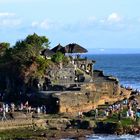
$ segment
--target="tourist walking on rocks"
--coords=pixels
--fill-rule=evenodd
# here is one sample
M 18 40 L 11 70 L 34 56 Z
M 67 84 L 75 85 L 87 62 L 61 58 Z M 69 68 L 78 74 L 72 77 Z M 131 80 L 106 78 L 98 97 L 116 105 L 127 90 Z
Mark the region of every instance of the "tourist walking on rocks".
M 19 110 L 22 111 L 23 111 L 24 107 L 23 103 L 21 103 L 20 106 Z
M 83 117 L 83 114 L 80 110 L 78 113 L 78 117 L 81 118 Z
M 129 112 L 127 110 L 126 115 L 127 119 L 129 116 Z
M 98 116 L 98 109 L 96 107 L 95 112 L 95 120 Z
M 41 111 L 40 107 L 37 107 L 37 113 L 41 113 Z
M 5 109 L 3 109 L 2 113 L 3 117 L 2 115 L 2 121 L 5 120 L 7 120 L 6 115 Z
M 104 117 L 108 117 L 109 113 L 108 109 L 104 110 Z
M 31 106 L 27 106 L 29 107 L 26 107 L 27 113 L 31 113 L 31 108 L 32 110 Z
M 5 112 L 8 113 L 9 109 L 9 107 L 7 103 L 5 106 Z
M 25 106 L 26 107 L 28 107 L 29 104 L 28 101 L 26 101 Z
M 42 113 L 45 114 L 46 114 L 46 106 L 44 104 L 42 107 Z
M 14 112 L 15 108 L 15 104 L 13 103 L 11 103 L 11 111 Z

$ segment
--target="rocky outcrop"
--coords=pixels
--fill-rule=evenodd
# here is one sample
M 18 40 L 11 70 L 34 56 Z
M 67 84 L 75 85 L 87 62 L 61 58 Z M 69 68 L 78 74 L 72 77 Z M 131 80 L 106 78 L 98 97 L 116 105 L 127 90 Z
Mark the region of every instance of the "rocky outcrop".
M 119 84 L 113 81 L 108 81 L 108 80 L 106 81 L 98 82 L 83 84 L 80 91 L 68 91 L 56 93 L 53 96 L 53 97 L 58 98 L 59 110 L 60 113 L 74 113 L 83 112 L 91 110 L 95 108 L 99 105 L 107 103 L 111 103 L 121 100 L 130 95 L 131 91 L 130 91 L 120 88 Z M 119 93 L 123 92 L 123 94 L 121 94 Z
M 120 87 L 119 81 L 116 77 L 110 76 L 104 76 L 103 71 L 95 70 L 94 73 L 93 77 L 93 81 L 88 83 L 83 83 L 81 86 L 81 87 L 80 91 L 68 91 L 56 93 L 53 96 L 53 97 L 58 98 L 59 104 L 59 112 L 64 113 L 75 113 L 88 111 L 93 109 L 100 105 L 107 103 L 111 103 L 111 104 L 117 101 L 122 100 L 125 98 L 129 98 L 131 93 L 131 90 L 128 90 Z

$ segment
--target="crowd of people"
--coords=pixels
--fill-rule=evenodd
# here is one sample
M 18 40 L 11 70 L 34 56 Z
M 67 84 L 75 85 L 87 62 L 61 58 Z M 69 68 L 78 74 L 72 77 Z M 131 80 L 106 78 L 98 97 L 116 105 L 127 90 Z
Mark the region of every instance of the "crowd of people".
M 30 106 L 27 100 L 25 103 L 20 103 L 20 105 L 16 105 L 13 103 L 8 104 L 6 103 L 2 103 L 0 106 L 0 112 L 2 119 L 0 120 L 7 120 L 6 115 L 6 114 L 11 113 L 18 112 L 29 113 L 33 113 L 33 112 L 37 113 L 41 113 L 46 114 L 46 106 L 44 105 L 36 107 L 32 107 L 31 104 Z
M 122 101 L 117 102 L 111 105 L 108 105 L 108 107 L 104 109 L 102 109 L 103 112 L 102 116 L 105 117 L 112 117 L 113 114 L 118 114 L 118 119 L 120 120 L 122 117 L 129 118 L 133 119 L 140 118 L 140 104 L 136 97 L 135 96 L 131 96 L 131 98 L 122 100 Z M 95 109 L 95 117 L 96 119 L 98 115 L 99 117 L 99 111 L 100 107 L 99 109 Z

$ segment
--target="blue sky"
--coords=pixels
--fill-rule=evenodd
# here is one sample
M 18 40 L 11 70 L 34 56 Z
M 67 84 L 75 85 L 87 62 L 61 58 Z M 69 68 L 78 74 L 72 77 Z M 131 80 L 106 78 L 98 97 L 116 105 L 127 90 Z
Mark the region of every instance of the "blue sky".
M 13 44 L 18 40 L 23 39 L 29 34 L 36 33 L 40 35 L 44 35 L 49 38 L 50 42 L 51 42 L 50 46 L 53 47 L 60 43 L 64 46 L 70 43 L 75 42 L 88 49 L 90 53 L 140 53 L 140 13 L 140 0 L 0 0 L 0 42 L 4 41 L 9 42 Z

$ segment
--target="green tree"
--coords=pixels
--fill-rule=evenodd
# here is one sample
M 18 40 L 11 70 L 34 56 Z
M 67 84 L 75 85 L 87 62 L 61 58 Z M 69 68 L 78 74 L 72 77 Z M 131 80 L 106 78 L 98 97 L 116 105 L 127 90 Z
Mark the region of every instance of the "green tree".
M 0 56 L 1 58 L 4 54 L 5 55 L 6 50 L 8 50 L 10 46 L 10 43 L 9 43 L 4 42 L 0 43 Z
M 61 63 L 62 62 L 64 58 L 64 54 L 60 53 L 62 52 L 59 52 L 55 53 L 52 57 L 52 61 L 56 63 Z
M 50 43 L 49 42 L 48 38 L 47 38 L 44 36 L 38 36 L 38 35 L 34 33 L 33 35 L 28 35 L 25 40 L 20 41 L 16 42 L 15 46 L 13 47 L 14 51 L 13 49 L 14 53 L 13 52 L 14 56 L 15 58 L 16 56 L 16 59 L 23 61 L 21 62 L 25 61 L 29 61 L 28 60 L 30 61 L 36 58 L 40 55 L 41 50 L 45 49 L 43 48 L 48 48 Z
M 1 53 L 0 66 L 0 71 L 1 75 L 5 75 L 5 81 L 8 81 L 8 84 L 7 84 L 9 88 L 7 91 L 15 93 L 17 92 L 23 87 L 27 84 L 32 77 L 39 76 L 41 77 L 45 68 L 46 63 L 43 62 L 46 62 L 42 59 L 44 58 L 40 58 L 40 52 L 45 48 L 49 47 L 49 39 L 44 36 L 38 36 L 38 35 L 34 33 L 33 35 L 29 35 L 23 40 L 17 41 L 15 45 L 11 48 L 7 49 L 9 48 L 5 49 L 4 53 Z M 1 82 L 2 82 L 4 78 L 0 78 L 2 79 Z
M 23 40 L 16 42 L 15 46 L 13 48 L 12 58 L 15 63 L 17 63 L 18 67 L 20 71 L 24 72 L 30 69 L 27 67 L 30 67 L 34 62 L 34 64 L 36 63 L 39 65 L 34 65 L 34 66 L 38 66 L 40 71 L 40 66 L 42 66 L 42 61 L 44 60 L 40 61 L 36 61 L 39 60 L 40 60 L 40 53 L 44 48 L 48 48 L 49 46 L 49 42 L 48 38 L 47 38 L 44 36 L 38 36 L 38 35 L 34 33 L 33 35 L 29 35 Z M 33 68 L 37 69 L 35 67 Z

